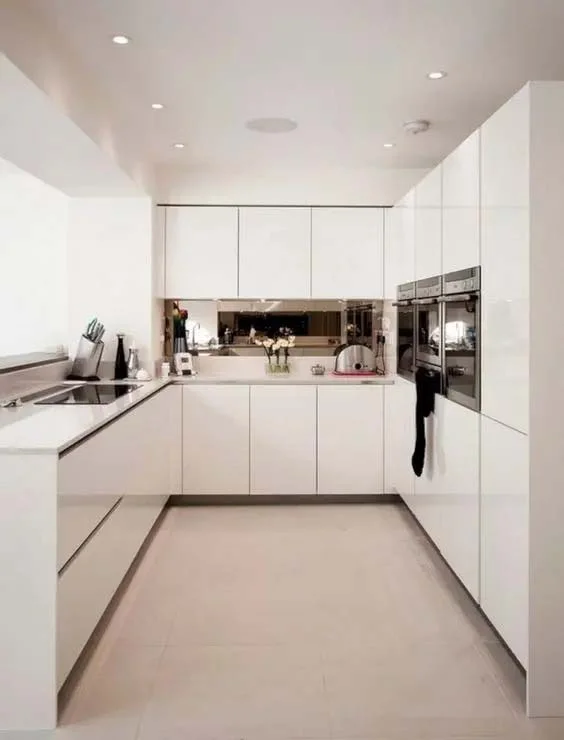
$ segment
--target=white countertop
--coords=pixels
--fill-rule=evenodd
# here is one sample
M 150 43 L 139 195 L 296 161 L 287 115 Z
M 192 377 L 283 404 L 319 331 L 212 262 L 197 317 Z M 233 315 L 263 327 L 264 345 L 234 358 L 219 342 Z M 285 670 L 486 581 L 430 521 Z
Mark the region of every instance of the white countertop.
M 140 388 L 129 393 L 106 405 L 36 405 L 30 403 L 14 408 L 0 408 L 0 454 L 34 454 L 49 453 L 58 454 L 116 418 L 126 411 L 170 384 L 170 380 L 158 380 L 142 383 Z
M 237 377 L 226 375 L 171 376 L 166 379 L 158 379 L 140 383 L 141 387 L 106 405 L 37 405 L 31 402 L 15 408 L 0 408 L 0 454 L 59 454 L 113 420 L 136 405 L 170 384 L 193 385 L 222 385 L 226 384 L 247 385 L 377 385 L 390 385 L 394 383 L 394 376 L 336 376 L 330 373 L 322 376 L 299 374 L 289 375 Z
M 394 376 L 367 375 L 357 376 L 338 376 L 331 373 L 316 376 L 312 375 L 272 374 L 274 375 L 243 376 L 207 375 L 183 376 L 170 375 L 170 380 L 176 384 L 195 385 L 199 384 L 212 385 L 216 384 L 261 385 L 279 384 L 284 385 L 392 385 L 395 381 Z

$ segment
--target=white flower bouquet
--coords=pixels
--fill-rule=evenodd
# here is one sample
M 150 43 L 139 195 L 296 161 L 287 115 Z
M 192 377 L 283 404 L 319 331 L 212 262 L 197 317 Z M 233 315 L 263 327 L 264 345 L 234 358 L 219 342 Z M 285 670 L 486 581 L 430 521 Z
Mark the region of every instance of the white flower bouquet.
M 267 337 L 263 337 L 255 338 L 255 344 L 263 347 L 268 360 L 267 370 L 270 372 L 290 372 L 290 367 L 288 361 L 290 353 L 290 349 L 295 346 L 295 337 L 287 327 L 283 327 L 278 330 L 275 338 Z M 280 363 L 280 356 L 283 350 L 284 360 L 283 364 Z M 275 364 L 271 363 L 274 356 L 276 360 Z

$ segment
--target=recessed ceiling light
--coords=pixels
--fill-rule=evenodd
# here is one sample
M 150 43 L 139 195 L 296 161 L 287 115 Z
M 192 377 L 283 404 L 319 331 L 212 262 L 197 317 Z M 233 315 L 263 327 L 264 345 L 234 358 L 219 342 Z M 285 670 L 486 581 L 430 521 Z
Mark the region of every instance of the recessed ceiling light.
M 160 103 L 154 103 L 150 106 L 155 110 L 160 110 L 164 108 L 164 105 Z
M 267 118 L 258 118 L 247 121 L 245 125 L 250 130 L 262 133 L 288 133 L 296 129 L 298 124 L 291 119 L 287 118 L 265 117 Z
M 116 44 L 121 45 L 125 45 L 129 43 L 130 41 L 129 37 L 128 37 L 124 35 L 117 35 L 113 36 L 112 41 Z
M 180 143 L 174 143 L 173 147 L 178 149 L 182 149 L 186 146 L 184 145 L 186 144 L 178 142 Z
M 438 80 L 443 78 L 446 77 L 447 73 L 443 71 L 435 71 L 427 74 L 427 77 L 432 80 Z
M 384 148 L 392 148 L 396 145 L 393 143 L 384 143 Z

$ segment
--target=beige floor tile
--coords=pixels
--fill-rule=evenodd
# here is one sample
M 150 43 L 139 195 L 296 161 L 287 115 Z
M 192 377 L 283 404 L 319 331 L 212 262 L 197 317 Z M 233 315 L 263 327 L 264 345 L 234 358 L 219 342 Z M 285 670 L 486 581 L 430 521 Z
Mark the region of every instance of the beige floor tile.
M 371 736 L 383 719 L 406 720 L 459 720 L 459 726 L 466 720 L 478 721 L 485 728 L 511 722 L 515 719 L 513 711 L 490 671 L 487 662 L 474 646 L 455 647 L 446 643 L 417 643 L 409 645 L 403 643 L 401 637 L 377 648 L 366 647 L 357 651 L 338 649 L 324 651 L 324 670 L 327 693 L 330 701 L 333 734 L 338 737 Z
M 239 738 L 317 738 L 329 736 L 328 712 L 323 686 L 321 659 L 315 652 L 296 649 L 265 647 L 223 648 L 165 649 L 151 700 L 141 724 L 140 740 L 170 740 L 178 738 L 220 739 Z

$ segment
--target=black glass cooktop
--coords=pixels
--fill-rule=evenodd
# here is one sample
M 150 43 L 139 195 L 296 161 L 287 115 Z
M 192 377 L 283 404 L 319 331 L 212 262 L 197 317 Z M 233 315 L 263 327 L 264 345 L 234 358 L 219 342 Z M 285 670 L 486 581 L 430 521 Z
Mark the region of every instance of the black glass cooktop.
M 126 384 L 122 385 L 95 384 L 73 387 L 62 393 L 59 393 L 44 400 L 34 402 L 38 405 L 105 405 L 113 402 L 140 387 L 139 385 Z

